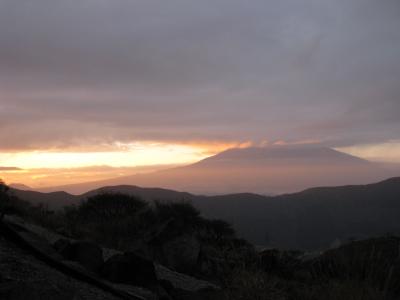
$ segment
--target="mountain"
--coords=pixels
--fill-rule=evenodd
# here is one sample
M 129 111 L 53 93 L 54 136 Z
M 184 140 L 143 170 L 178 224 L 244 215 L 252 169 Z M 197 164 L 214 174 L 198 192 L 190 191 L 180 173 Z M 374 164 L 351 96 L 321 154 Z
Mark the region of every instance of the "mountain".
M 334 186 L 348 184 L 363 184 L 384 179 L 391 176 L 393 172 L 387 171 L 379 165 L 329 148 L 312 145 L 292 145 L 290 146 L 273 146 L 258 148 L 231 149 L 218 154 L 191 165 L 151 173 L 115 178 L 115 179 L 42 189 L 43 192 L 50 192 L 62 190 L 75 194 L 80 194 L 104 186 L 127 185 L 136 185 L 144 187 L 159 187 L 190 192 L 191 193 L 212 195 L 221 194 L 251 192 L 261 194 L 276 194 L 297 192 L 313 186 Z
M 327 247 L 335 240 L 345 241 L 352 238 L 362 238 L 390 233 L 400 233 L 400 176 L 373 184 L 334 187 L 312 188 L 298 193 L 269 197 L 264 197 L 248 194 L 204 198 L 200 201 L 195 201 L 196 206 L 207 216 L 224 219 L 232 222 L 240 234 L 254 243 L 289 248 L 317 249 Z
M 240 235 L 255 244 L 288 248 L 317 249 L 327 247 L 335 240 L 344 241 L 351 238 L 367 237 L 389 233 L 400 233 L 400 177 L 396 177 L 375 184 L 314 188 L 297 193 L 275 196 L 264 196 L 246 193 L 216 196 L 200 196 L 163 189 L 147 188 L 142 188 L 134 186 L 124 186 L 106 187 L 77 196 L 62 192 L 45 194 L 37 192 L 12 190 L 18 197 L 35 203 L 42 202 L 48 204 L 50 208 L 60 208 L 67 204 L 76 204 L 92 195 L 103 192 L 116 191 L 139 196 L 147 200 L 160 200 L 190 201 L 200 210 L 205 217 L 222 219 L 231 222 Z
M 9 185 L 12 189 L 13 188 L 21 190 L 33 191 L 34 189 L 26 185 L 19 183 L 13 183 Z
M 21 190 L 15 187 L 11 187 L 12 194 L 35 205 L 43 204 L 52 210 L 58 210 L 69 205 L 77 205 L 81 202 L 92 196 L 103 193 L 121 193 L 134 195 L 148 201 L 157 200 L 173 201 L 186 200 L 191 200 L 197 196 L 187 193 L 158 188 L 144 188 L 133 186 L 122 185 L 120 186 L 111 186 L 99 188 L 80 195 L 73 195 L 63 191 L 47 193 L 29 190 Z
M 11 187 L 11 193 L 19 198 L 27 201 L 34 205 L 44 204 L 50 209 L 55 210 L 60 209 L 66 206 L 74 204 L 79 204 L 80 200 L 80 197 L 63 192 L 56 192 L 44 193 L 35 191 L 25 190 L 21 190 Z

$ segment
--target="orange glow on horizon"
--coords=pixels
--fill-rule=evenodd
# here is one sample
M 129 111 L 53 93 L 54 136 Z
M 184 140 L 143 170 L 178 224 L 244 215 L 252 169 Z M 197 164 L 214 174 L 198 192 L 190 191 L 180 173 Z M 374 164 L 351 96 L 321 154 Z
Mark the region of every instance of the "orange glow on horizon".
M 127 143 L 116 143 L 107 148 L 100 144 L 97 152 L 94 144 L 86 149 L 50 150 L 14 152 L 0 152 L 0 178 L 9 184 L 14 183 L 21 183 L 33 187 L 42 187 L 55 186 L 101 180 L 147 172 L 151 172 L 173 167 L 190 164 L 231 148 L 244 148 L 254 146 L 267 147 L 269 145 L 308 144 L 318 144 L 318 140 L 309 139 L 298 142 L 274 141 L 262 141 L 258 142 L 246 141 L 237 142 L 201 141 L 182 143 L 145 142 Z M 400 141 L 391 141 L 381 144 L 357 145 L 351 147 L 335 148 L 340 151 L 373 161 L 400 163 Z
M 249 144 L 241 143 L 197 142 L 184 144 L 152 142 L 138 142 L 134 143 L 116 143 L 107 149 L 101 144 L 98 151 L 94 151 L 94 146 L 90 147 L 86 153 L 84 149 L 52 150 L 13 152 L 0 153 L 0 167 L 5 166 L 20 168 L 20 170 L 0 170 L 0 177 L 8 183 L 22 183 L 34 187 L 41 187 L 101 180 L 144 172 L 154 171 L 168 167 L 193 163 L 229 148 L 242 147 Z
M 90 151 L 86 152 L 82 151 L 32 151 L 9 153 L 0 153 L 0 166 L 8 166 L 17 167 L 23 169 L 50 168 L 77 168 L 101 165 L 117 167 L 126 167 L 180 163 L 188 163 L 205 157 L 203 149 L 199 149 L 193 146 L 173 144 L 136 143 L 134 144 L 122 144 L 114 151 Z

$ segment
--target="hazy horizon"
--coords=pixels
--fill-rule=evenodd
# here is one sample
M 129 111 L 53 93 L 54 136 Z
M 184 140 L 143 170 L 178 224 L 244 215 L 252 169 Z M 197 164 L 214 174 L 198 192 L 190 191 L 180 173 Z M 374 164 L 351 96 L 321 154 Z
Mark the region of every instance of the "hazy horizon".
M 375 162 L 370 161 L 326 147 L 307 145 L 275 145 L 259 147 L 232 148 L 201 160 L 194 163 L 175 165 L 164 165 L 137 167 L 121 167 L 99 166 L 76 168 L 56 169 L 10 170 L 5 172 L 12 180 L 7 183 L 16 184 L 16 188 L 24 189 L 29 188 L 44 192 L 63 191 L 77 195 L 106 186 L 114 186 L 127 185 L 152 188 L 160 188 L 205 195 L 217 195 L 237 193 L 256 193 L 264 195 L 273 195 L 297 192 L 313 187 L 370 184 L 400 175 L 400 165 Z M 25 181 L 28 176 L 39 176 L 30 182 Z M 46 184 L 36 185 L 42 181 Z

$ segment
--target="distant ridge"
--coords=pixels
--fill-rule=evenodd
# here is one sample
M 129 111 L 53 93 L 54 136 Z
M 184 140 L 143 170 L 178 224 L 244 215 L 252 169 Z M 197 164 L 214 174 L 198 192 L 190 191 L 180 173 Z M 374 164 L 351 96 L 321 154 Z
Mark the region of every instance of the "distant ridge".
M 31 191 L 34 190 L 34 189 L 24 184 L 18 183 L 11 183 L 9 186 L 16 189 L 23 190 Z
M 45 193 L 30 191 L 22 191 L 13 189 L 14 194 L 21 198 L 36 204 L 43 202 L 51 208 L 60 208 L 65 205 L 72 204 L 78 204 L 89 196 L 104 192 L 120 192 L 138 196 L 147 200 L 191 201 L 206 217 L 226 220 L 232 223 L 241 236 L 256 244 L 287 248 L 315 249 L 327 247 L 335 240 L 345 241 L 350 238 L 359 237 L 367 237 L 389 233 L 400 234 L 400 176 L 372 184 L 360 185 L 351 185 L 335 187 L 320 187 L 307 189 L 301 192 L 276 196 L 265 196 L 248 193 L 235 194 L 216 196 L 201 196 L 169 190 L 156 188 L 142 188 L 135 186 L 117 186 L 105 187 L 77 196 L 63 192 Z
M 313 145 L 292 145 L 288 146 L 272 146 L 259 148 L 255 147 L 239 149 L 230 149 L 196 163 L 187 166 L 174 168 L 156 172 L 116 178 L 108 180 L 41 189 L 45 192 L 63 190 L 75 194 L 80 194 L 104 186 L 127 185 L 136 185 L 144 187 L 160 187 L 168 189 L 179 190 L 200 194 L 215 195 L 219 194 L 251 192 L 262 194 L 277 194 L 295 192 L 314 186 L 334 186 L 348 184 L 362 184 L 376 181 L 393 176 L 395 172 L 389 172 L 377 164 L 329 148 Z

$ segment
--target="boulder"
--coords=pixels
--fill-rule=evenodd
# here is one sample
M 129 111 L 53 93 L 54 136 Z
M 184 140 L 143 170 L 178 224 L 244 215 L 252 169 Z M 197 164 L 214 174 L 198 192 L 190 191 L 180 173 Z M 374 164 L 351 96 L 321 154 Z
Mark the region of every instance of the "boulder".
M 168 291 L 175 289 L 177 290 L 181 290 L 185 291 L 189 293 L 195 293 L 203 291 L 212 290 L 220 290 L 220 287 L 210 282 L 203 280 L 198 279 L 191 276 L 173 271 L 162 265 L 156 264 L 155 266 L 158 279 L 162 286 Z
M 104 278 L 112 282 L 128 284 L 147 287 L 152 286 L 156 286 L 158 282 L 153 262 L 134 253 L 130 252 L 122 254 L 117 254 L 108 259 L 104 264 L 101 273 Z
M 191 276 L 173 271 L 161 265 L 156 264 L 155 266 L 160 285 L 165 289 L 170 297 L 175 300 L 219 299 L 218 294 L 222 291 L 219 287 L 212 283 L 202 280 L 200 280 Z
M 162 245 L 162 251 L 164 260 L 163 263 L 167 266 L 179 272 L 188 273 L 195 269 L 197 265 L 200 252 L 201 246 L 197 238 L 193 236 L 189 235 L 183 235 L 167 242 Z
M 99 272 L 102 267 L 104 262 L 103 257 L 103 253 L 102 248 L 93 242 L 83 241 L 70 242 L 69 240 L 63 239 L 59 239 L 54 245 L 55 249 L 67 260 L 75 261 L 79 263 L 87 269 L 93 272 Z

